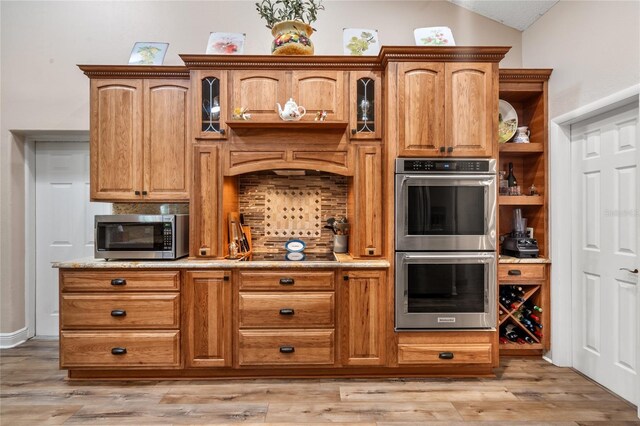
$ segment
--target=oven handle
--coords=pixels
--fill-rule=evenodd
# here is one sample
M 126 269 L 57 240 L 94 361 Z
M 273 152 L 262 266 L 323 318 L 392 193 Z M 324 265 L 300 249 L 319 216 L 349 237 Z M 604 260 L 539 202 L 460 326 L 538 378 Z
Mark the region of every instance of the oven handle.
M 468 254 L 460 255 L 460 253 L 452 253 L 454 254 L 440 255 L 436 254 L 414 255 L 409 255 L 405 254 L 402 258 L 404 260 L 409 260 L 432 259 L 495 259 L 496 257 L 495 253 L 482 254 L 472 253 Z
M 459 179 L 468 180 L 486 180 L 488 181 L 497 179 L 495 174 L 481 175 L 454 174 L 444 175 L 430 175 L 402 174 L 402 181 L 403 183 L 411 179 L 417 179 L 421 180 L 430 179 L 436 179 L 445 180 L 449 179 L 461 180 Z

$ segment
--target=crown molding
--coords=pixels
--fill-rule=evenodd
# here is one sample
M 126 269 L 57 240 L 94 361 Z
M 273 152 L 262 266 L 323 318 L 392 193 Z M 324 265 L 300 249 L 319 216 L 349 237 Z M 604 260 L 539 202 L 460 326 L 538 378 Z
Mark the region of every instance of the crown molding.
M 533 82 L 548 81 L 552 72 L 552 69 L 499 69 L 499 82 Z
M 183 66 L 156 66 L 134 65 L 77 65 L 89 78 L 165 78 L 188 79 L 190 75 L 188 69 Z

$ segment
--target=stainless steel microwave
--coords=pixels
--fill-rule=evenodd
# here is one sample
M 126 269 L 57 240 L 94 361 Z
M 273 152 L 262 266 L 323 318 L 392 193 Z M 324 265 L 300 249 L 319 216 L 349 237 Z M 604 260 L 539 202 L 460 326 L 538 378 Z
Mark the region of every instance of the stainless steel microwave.
M 170 215 L 137 215 L 96 215 L 94 225 L 95 238 L 94 253 L 96 258 L 113 259 L 176 259 L 188 255 L 189 215 L 184 214 Z

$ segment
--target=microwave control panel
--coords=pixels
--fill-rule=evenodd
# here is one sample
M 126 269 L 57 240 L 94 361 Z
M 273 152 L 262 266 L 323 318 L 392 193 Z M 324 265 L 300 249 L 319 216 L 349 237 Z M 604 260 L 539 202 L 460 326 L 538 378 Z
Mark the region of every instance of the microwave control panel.
M 495 160 L 477 159 L 454 160 L 448 159 L 398 159 L 396 165 L 396 172 L 401 173 L 412 173 L 410 172 L 427 173 L 486 173 L 495 172 Z
M 167 222 L 163 223 L 163 250 L 166 251 L 171 251 L 173 248 L 173 239 L 172 224 L 170 223 L 165 223 Z

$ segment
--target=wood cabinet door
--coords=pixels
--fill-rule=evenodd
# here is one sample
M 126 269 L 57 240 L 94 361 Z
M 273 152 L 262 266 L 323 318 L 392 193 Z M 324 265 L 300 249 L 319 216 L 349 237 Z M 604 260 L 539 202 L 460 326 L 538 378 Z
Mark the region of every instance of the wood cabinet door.
M 385 331 L 386 309 L 386 287 L 385 271 L 377 271 L 344 271 L 345 278 L 340 287 L 341 349 L 342 365 L 383 365 L 385 361 L 385 347 L 386 335 Z
M 280 120 L 276 103 L 280 103 L 283 108 L 287 99 L 286 75 L 285 71 L 251 70 L 245 71 L 232 71 L 232 88 L 231 101 L 229 106 L 232 111 L 235 108 L 244 107 L 248 108 L 251 115 L 251 120 L 256 121 L 273 121 Z
M 232 365 L 232 295 L 230 273 L 225 271 L 186 271 L 186 281 L 183 291 L 184 342 L 186 367 L 226 367 Z
M 218 246 L 221 226 L 218 222 L 218 212 L 220 204 L 218 186 L 221 180 L 219 162 L 219 152 L 216 146 L 202 144 L 194 146 L 194 155 L 193 159 L 194 179 L 191 193 L 190 232 L 190 255 L 199 258 L 210 258 L 219 256 Z
M 355 257 L 370 256 L 380 256 L 382 252 L 382 183 L 381 179 L 382 171 L 381 149 L 379 145 L 358 145 L 356 149 L 356 171 L 354 179 L 355 205 L 356 214 L 353 219 L 354 225 L 352 231 L 353 244 L 352 251 Z
M 190 163 L 190 145 L 188 128 L 189 106 L 189 80 L 144 80 L 144 186 L 143 195 L 145 199 L 156 201 L 181 201 L 189 199 Z
M 90 91 L 90 200 L 108 201 L 139 200 L 142 196 L 142 154 L 143 123 L 142 118 L 143 84 L 141 79 L 126 79 L 110 80 L 92 79 Z
M 327 111 L 327 120 L 346 120 L 345 107 L 345 101 L 347 97 L 345 93 L 345 72 L 332 70 L 322 71 L 319 70 L 315 71 L 292 71 L 292 85 L 291 96 L 299 106 L 303 106 L 306 110 L 306 114 L 303 120 L 309 120 L 313 121 L 317 112 Z
M 445 146 L 444 120 L 445 116 L 445 90 L 444 63 L 403 62 L 398 64 L 397 99 L 398 149 L 399 156 L 423 156 L 430 157 L 442 155 L 441 149 Z
M 195 70 L 191 72 L 191 85 L 193 111 L 192 115 L 194 119 L 194 129 L 197 129 L 196 136 L 202 139 L 227 139 L 227 129 L 226 120 L 228 119 L 230 107 L 228 104 L 227 89 L 228 82 L 227 75 L 227 71 L 203 71 Z
M 381 73 L 377 71 L 351 71 L 349 78 L 349 102 L 348 106 L 350 127 L 349 133 L 351 139 L 381 139 L 382 115 L 381 106 L 382 92 Z
M 475 156 L 482 157 L 491 157 L 493 150 L 493 141 L 497 136 L 497 130 L 494 130 L 494 121 L 497 122 L 497 100 L 498 96 L 497 87 L 494 88 L 494 81 L 493 63 L 447 63 L 445 69 L 446 116 L 445 135 L 447 143 L 447 155 L 467 157 Z

